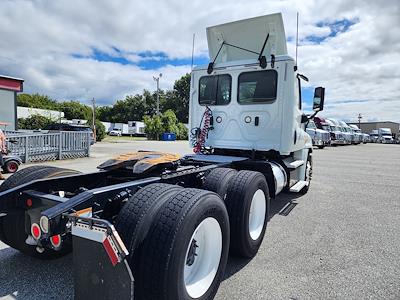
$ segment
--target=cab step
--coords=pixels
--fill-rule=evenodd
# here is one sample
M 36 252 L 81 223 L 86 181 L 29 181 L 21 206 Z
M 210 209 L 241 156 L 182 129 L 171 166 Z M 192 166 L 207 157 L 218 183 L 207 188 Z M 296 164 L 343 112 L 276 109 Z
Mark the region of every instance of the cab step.
M 290 163 L 286 165 L 289 169 L 295 169 L 303 165 L 304 165 L 304 161 L 302 160 L 295 160 L 297 161 L 290 162 Z
M 308 183 L 307 181 L 298 181 L 297 183 L 292 186 L 289 190 L 290 192 L 294 192 L 297 193 L 301 191 Z

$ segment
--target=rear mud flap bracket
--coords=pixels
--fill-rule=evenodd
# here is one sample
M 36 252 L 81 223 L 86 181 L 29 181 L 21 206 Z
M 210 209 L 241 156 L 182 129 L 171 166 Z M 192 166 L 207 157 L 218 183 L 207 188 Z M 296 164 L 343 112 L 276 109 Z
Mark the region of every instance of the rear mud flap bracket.
M 73 255 L 74 295 L 74 299 L 134 299 L 134 279 L 130 268 L 126 259 L 128 252 L 115 229 L 111 224 L 104 220 L 98 220 L 90 218 L 84 218 L 68 215 L 72 224 L 73 246 Z

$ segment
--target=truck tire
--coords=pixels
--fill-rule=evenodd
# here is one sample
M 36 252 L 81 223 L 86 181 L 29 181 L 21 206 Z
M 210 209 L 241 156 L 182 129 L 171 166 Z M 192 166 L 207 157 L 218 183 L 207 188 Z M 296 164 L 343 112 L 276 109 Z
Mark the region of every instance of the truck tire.
M 4 173 L 14 173 L 18 171 L 19 165 L 20 165 L 18 161 L 14 160 L 9 160 L 4 164 L 3 169 Z
M 115 226 L 122 240 L 129 251 L 129 256 L 127 260 L 134 275 L 136 270 L 137 260 L 140 256 L 141 247 L 140 246 L 145 238 L 156 215 L 160 208 L 168 198 L 183 189 L 181 186 L 159 183 L 154 184 L 151 184 L 141 189 L 132 196 L 123 207 L 117 217 Z
M 262 242 L 268 221 L 269 201 L 269 191 L 267 183 L 263 173 L 243 170 L 238 172 L 236 176 L 231 181 L 229 185 L 225 201 L 229 216 L 230 224 L 230 236 L 231 238 L 230 251 L 232 255 L 248 258 L 255 256 Z
M 308 191 L 311 183 L 312 175 L 313 164 L 312 163 L 312 157 L 311 153 L 308 153 L 306 165 L 305 175 L 305 179 L 308 183 L 307 185 L 303 187 L 300 191 L 301 194 L 306 194 Z
M 218 195 L 213 192 L 190 188 L 183 190 L 168 198 L 154 220 L 150 231 L 144 242 L 143 251 L 136 274 L 135 281 L 136 295 L 140 300 L 155 299 L 178 300 L 197 300 L 213 299 L 217 291 L 223 276 L 229 252 L 229 218 L 224 203 Z
M 215 192 L 216 193 L 223 199 L 225 198 L 230 180 L 238 173 L 235 169 L 227 168 L 215 168 L 207 175 L 202 187 L 203 189 Z
M 25 230 L 25 210 L 21 209 L 14 209 L 5 216 L 0 218 L 0 240 L 11 247 L 27 255 L 42 259 L 50 259 L 57 258 L 71 252 L 71 246 L 69 243 L 65 243 L 62 249 L 58 251 L 55 251 L 51 249 L 45 249 L 41 254 L 36 250 L 36 246 L 29 245 L 25 243 L 28 236 Z M 78 174 L 79 172 L 77 171 L 49 166 L 30 166 L 19 171 L 10 176 L 0 187 L 0 192 L 13 188 L 37 179 L 41 179 Z

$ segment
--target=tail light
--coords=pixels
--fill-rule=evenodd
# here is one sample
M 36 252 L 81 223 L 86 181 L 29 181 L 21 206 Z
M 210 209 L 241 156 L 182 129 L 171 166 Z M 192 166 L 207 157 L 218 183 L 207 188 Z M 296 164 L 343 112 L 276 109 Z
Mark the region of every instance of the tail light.
M 35 239 L 39 239 L 41 236 L 41 230 L 38 224 L 37 223 L 33 223 L 31 226 L 31 233 L 32 235 Z
M 50 241 L 53 247 L 55 248 L 59 248 L 61 246 L 62 240 L 61 236 L 59 235 L 55 235 L 51 237 L 50 236 Z
M 26 205 L 28 208 L 32 207 L 33 203 L 32 199 L 31 198 L 27 198 L 29 199 L 26 199 Z

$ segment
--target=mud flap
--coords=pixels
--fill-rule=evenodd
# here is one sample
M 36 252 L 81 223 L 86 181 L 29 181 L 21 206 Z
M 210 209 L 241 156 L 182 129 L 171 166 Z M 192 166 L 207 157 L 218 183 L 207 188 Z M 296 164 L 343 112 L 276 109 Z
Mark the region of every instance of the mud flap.
M 128 252 L 113 225 L 104 220 L 78 217 L 69 215 L 70 220 L 72 224 L 73 246 L 73 259 L 74 267 L 73 271 L 74 279 L 74 298 L 78 300 L 81 299 L 134 299 L 134 281 L 131 270 L 126 259 Z

